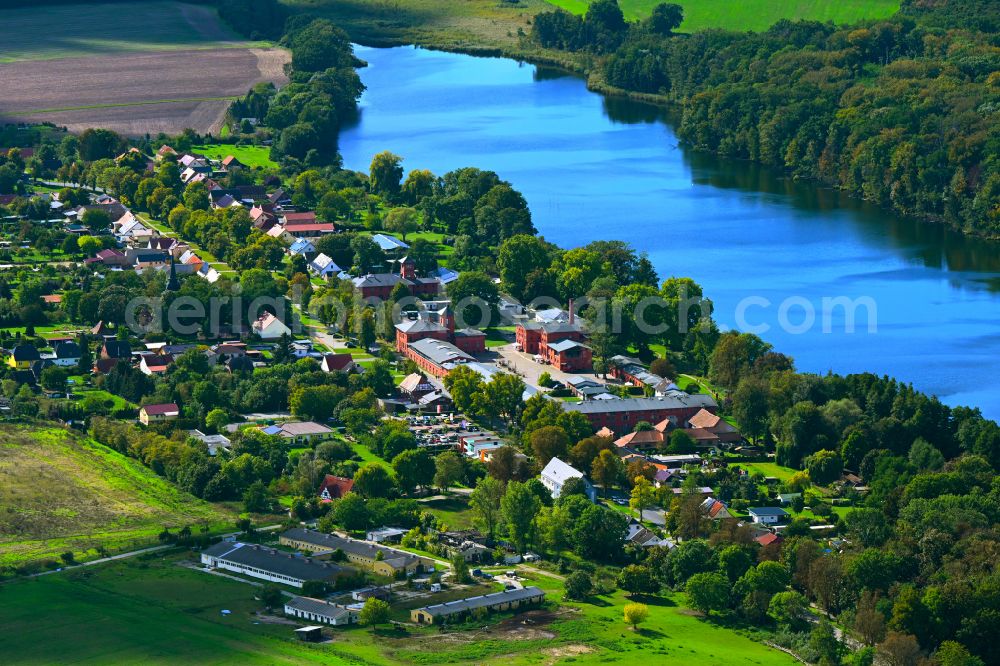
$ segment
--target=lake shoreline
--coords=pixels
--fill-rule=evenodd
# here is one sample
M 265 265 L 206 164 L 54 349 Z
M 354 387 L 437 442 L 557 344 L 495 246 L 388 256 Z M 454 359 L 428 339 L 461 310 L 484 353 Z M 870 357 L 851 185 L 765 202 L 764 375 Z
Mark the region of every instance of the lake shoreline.
M 656 106 L 677 113 L 681 108 L 681 103 L 664 95 L 631 91 L 608 84 L 600 75 L 597 68 L 587 66 L 584 61 L 594 58 L 574 53 L 552 52 L 548 49 L 541 53 L 536 48 L 528 49 L 481 45 L 457 45 L 448 43 L 426 42 L 393 37 L 359 39 L 352 37 L 352 42 L 357 45 L 370 48 L 386 48 L 409 47 L 486 58 L 506 58 L 520 63 L 561 70 L 568 74 L 579 76 L 585 81 L 588 90 L 608 98 L 627 100 Z M 906 216 L 928 226 L 939 227 L 972 239 L 1000 243 L 1000 238 L 953 226 L 940 217 L 906 214 Z M 894 216 L 904 216 L 891 208 L 846 189 L 814 178 L 793 178 L 798 182 L 807 183 L 815 187 L 835 191 L 857 200 L 875 206 Z M 755 161 L 742 159 L 699 149 L 703 153 L 712 155 L 718 159 L 755 165 L 790 178 L 787 172 Z M 685 143 L 689 149 L 696 149 Z

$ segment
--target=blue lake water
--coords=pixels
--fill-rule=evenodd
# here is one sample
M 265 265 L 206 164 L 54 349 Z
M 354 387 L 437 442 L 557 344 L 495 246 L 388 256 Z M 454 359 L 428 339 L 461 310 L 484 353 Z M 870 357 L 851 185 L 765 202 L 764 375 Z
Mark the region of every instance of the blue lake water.
M 794 359 L 799 370 L 844 373 L 868 371 L 897 377 L 952 404 L 978 405 L 991 418 L 1000 418 L 1000 245 L 965 239 L 934 226 L 915 223 L 830 190 L 792 181 L 771 170 L 693 152 L 681 146 L 662 112 L 651 106 L 592 94 L 580 78 L 507 59 L 483 58 L 405 47 L 378 49 L 358 47 L 356 53 L 370 64 L 360 74 L 367 87 L 358 121 L 340 134 L 340 149 L 346 167 L 366 171 L 373 155 L 385 149 L 405 157 L 404 169 L 427 168 L 439 175 L 464 165 L 493 170 L 525 195 L 541 235 L 566 248 L 598 239 L 621 239 L 648 253 L 661 277 L 692 276 L 715 303 L 715 317 L 723 327 L 768 326 L 760 335 Z M 840 309 L 830 319 L 830 333 L 823 330 L 823 298 L 872 299 L 877 309 L 877 331 L 869 332 L 865 308 L 860 310 L 855 333 L 846 333 Z M 806 303 L 815 313 L 817 322 L 802 334 L 781 327 L 781 303 L 791 304 L 786 320 L 794 326 L 804 321 Z M 749 296 L 758 299 L 739 320 L 738 305 Z

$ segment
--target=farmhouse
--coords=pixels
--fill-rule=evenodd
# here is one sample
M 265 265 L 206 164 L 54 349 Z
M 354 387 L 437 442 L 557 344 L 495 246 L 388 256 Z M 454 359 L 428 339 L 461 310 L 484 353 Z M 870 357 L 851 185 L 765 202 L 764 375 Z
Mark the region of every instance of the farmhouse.
M 360 540 L 341 537 L 304 528 L 292 528 L 282 533 L 279 538 L 279 543 L 299 550 L 327 554 L 338 550 L 342 551 L 350 562 L 360 565 L 380 575 L 394 577 L 399 574 L 415 572 L 422 568 L 423 562 L 417 555 Z
M 539 587 L 531 586 L 518 589 L 508 590 L 419 608 L 411 611 L 411 621 L 423 624 L 431 624 L 444 621 L 452 618 L 460 618 L 476 610 L 483 609 L 487 612 L 496 612 L 516 609 L 530 605 L 541 603 L 546 595 Z
M 139 409 L 139 421 L 145 425 L 149 425 L 153 423 L 173 420 L 179 417 L 179 406 L 173 403 L 145 405 Z
M 345 606 L 310 597 L 296 596 L 286 602 L 284 608 L 285 614 L 300 619 L 337 626 L 356 624 L 359 620 L 359 610 L 349 609 Z
M 205 549 L 201 554 L 201 562 L 210 567 L 229 570 L 256 578 L 298 587 L 311 580 L 328 581 L 348 571 L 342 567 L 270 548 L 237 542 L 222 542 Z

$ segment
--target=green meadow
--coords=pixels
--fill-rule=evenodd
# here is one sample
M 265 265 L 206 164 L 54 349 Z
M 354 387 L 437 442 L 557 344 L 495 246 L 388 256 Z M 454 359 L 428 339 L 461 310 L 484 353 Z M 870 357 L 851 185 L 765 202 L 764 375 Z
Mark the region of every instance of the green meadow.
M 0 63 L 133 53 L 229 47 L 244 47 L 253 45 L 224 25 L 210 8 L 188 3 L 154 1 L 139 3 L 80 3 L 50 4 L 41 9 L 25 3 L 23 8 L 0 10 L 0 22 L 4 27 L 4 42 L 0 54 Z M 59 26 L 59 39 L 51 39 L 53 25 Z
M 688 32 L 712 28 L 720 28 L 739 31 L 763 31 L 780 19 L 831 21 L 838 24 L 847 24 L 862 20 L 886 18 L 899 10 L 899 0 L 670 0 L 684 7 L 685 20 L 681 27 L 681 31 Z M 649 15 L 653 7 L 667 0 L 618 0 L 626 18 L 633 20 L 644 18 Z M 583 14 L 589 5 L 589 0 L 547 0 L 552 4 L 574 13 Z
M 99 545 L 110 554 L 157 544 L 157 536 L 165 526 L 175 529 L 188 525 L 215 528 L 231 524 L 234 515 L 181 491 L 137 462 L 91 440 L 57 428 L 30 428 L 23 426 L 0 426 L 0 504 L 4 509 L 0 514 L 0 569 L 18 566 L 30 561 L 55 560 L 64 552 L 73 552 L 77 560 L 95 559 Z
M 277 164 L 270 159 L 270 149 L 266 147 L 225 144 L 213 144 L 192 146 L 192 151 L 212 159 L 222 160 L 229 156 L 233 156 L 242 163 L 252 168 L 278 168 Z
M 368 628 L 328 629 L 334 640 L 318 645 L 298 643 L 292 636 L 292 627 L 256 616 L 261 604 L 253 599 L 257 587 L 180 566 L 195 557 L 155 553 L 124 561 L 27 580 L 13 581 L 0 586 L 0 626 L 4 627 L 4 640 L 0 642 L 0 663 L 15 665 L 74 664 L 154 664 L 200 663 L 217 664 L 383 664 L 390 665 L 483 664 L 516 666 L 560 664 L 628 664 L 790 666 L 796 662 L 791 657 L 755 641 L 738 630 L 708 622 L 682 606 L 682 595 L 638 599 L 649 605 L 650 617 L 636 632 L 623 623 L 622 608 L 629 600 L 620 592 L 582 602 L 564 602 L 561 578 L 521 568 L 520 574 L 549 594 L 545 606 L 526 622 L 507 613 L 444 630 L 412 626 L 398 630 L 382 628 L 375 632 Z M 58 609 L 57 614 L 39 615 L 38 608 Z

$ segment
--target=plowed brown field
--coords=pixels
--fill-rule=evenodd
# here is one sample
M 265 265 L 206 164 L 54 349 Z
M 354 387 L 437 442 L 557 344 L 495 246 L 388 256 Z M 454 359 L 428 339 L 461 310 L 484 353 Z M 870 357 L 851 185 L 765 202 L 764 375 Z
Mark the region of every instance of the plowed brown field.
M 112 41 L 104 31 L 101 39 L 85 40 L 75 33 L 80 24 L 72 21 L 52 21 L 47 9 L 40 9 L 37 16 L 20 10 L 0 14 L 19 36 L 8 50 L 0 45 L 0 122 L 52 122 L 78 132 L 89 127 L 105 127 L 129 135 L 176 133 L 189 127 L 201 132 L 219 132 L 230 99 L 242 95 L 258 82 L 270 81 L 280 85 L 286 82 L 283 68 L 290 58 L 286 51 L 239 40 L 207 9 L 176 3 L 153 2 L 148 5 L 82 5 L 77 8 L 98 26 L 103 18 L 115 22 Z M 155 45 L 149 42 L 148 19 L 160 22 Z M 37 40 L 32 43 L 24 35 L 35 32 Z M 134 24 L 132 32 L 123 27 Z

